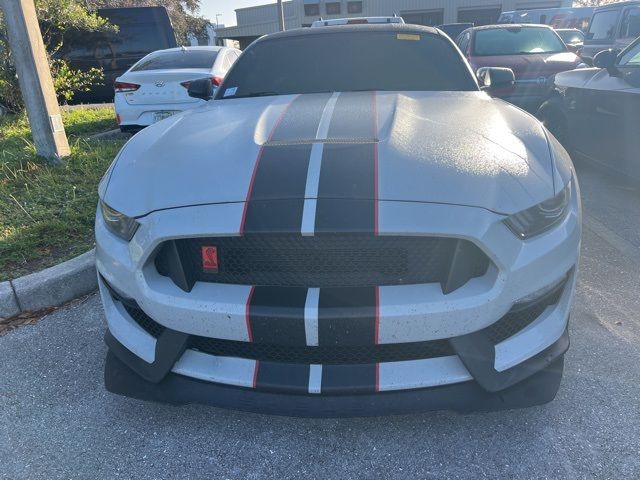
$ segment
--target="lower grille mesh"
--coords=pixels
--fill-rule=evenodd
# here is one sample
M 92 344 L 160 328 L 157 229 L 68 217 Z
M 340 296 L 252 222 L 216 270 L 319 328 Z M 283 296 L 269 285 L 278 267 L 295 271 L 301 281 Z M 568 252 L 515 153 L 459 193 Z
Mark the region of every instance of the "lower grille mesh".
M 272 345 L 225 341 L 201 337 L 191 337 L 190 348 L 214 355 L 256 359 L 263 361 L 303 364 L 369 364 L 442 357 L 456 354 L 447 340 L 439 341 L 361 346 L 325 346 L 317 347 Z

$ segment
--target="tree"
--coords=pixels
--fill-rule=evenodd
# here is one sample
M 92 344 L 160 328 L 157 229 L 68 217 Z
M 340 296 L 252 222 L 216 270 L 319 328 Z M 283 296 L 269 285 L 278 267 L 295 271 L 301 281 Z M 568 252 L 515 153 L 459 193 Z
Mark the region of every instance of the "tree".
M 167 10 L 176 34 L 177 41 L 181 44 L 188 44 L 187 38 L 189 33 L 199 36 L 206 32 L 207 20 L 200 15 L 200 0 L 87 0 L 85 5 L 94 10 L 100 8 L 134 7 L 157 6 L 164 6 Z
M 50 58 L 50 64 L 57 94 L 63 100 L 71 100 L 75 92 L 89 90 L 92 85 L 102 80 L 102 71 L 94 68 L 84 72 L 71 69 L 64 60 L 51 58 L 62 45 L 65 33 L 71 29 L 78 29 L 90 31 L 108 30 L 114 28 L 94 13 L 89 12 L 84 4 L 77 0 L 35 0 L 37 14 L 45 45 Z M 22 98 L 12 60 L 2 13 L 0 10 L 0 103 L 10 111 L 19 111 L 22 107 Z

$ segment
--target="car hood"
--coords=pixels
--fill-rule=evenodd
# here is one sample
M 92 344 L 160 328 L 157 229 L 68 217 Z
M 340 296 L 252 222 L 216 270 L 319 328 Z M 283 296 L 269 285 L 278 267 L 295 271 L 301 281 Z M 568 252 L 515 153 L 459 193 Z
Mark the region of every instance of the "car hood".
M 378 200 L 443 203 L 479 207 L 503 214 L 515 213 L 551 197 L 554 192 L 552 159 L 545 131 L 536 119 L 504 101 L 492 99 L 482 92 L 367 92 L 320 95 L 282 96 L 210 101 L 207 105 L 167 119 L 138 133 L 125 146 L 100 185 L 100 197 L 112 207 L 130 216 L 142 216 L 156 210 L 215 203 L 245 202 L 254 183 L 258 159 L 270 148 L 269 160 L 261 160 L 277 166 L 279 151 L 298 151 L 289 160 L 291 180 L 282 171 L 275 172 L 269 194 L 269 200 L 306 197 L 340 196 L 347 192 L 350 199 L 375 196 Z M 329 188 L 319 188 L 312 195 L 304 188 L 293 188 L 289 183 L 304 182 L 313 169 L 292 159 L 297 155 L 301 162 L 309 161 L 303 149 L 313 144 L 323 144 L 325 151 L 333 151 L 331 162 L 323 157 L 316 175 L 333 176 Z M 375 183 L 375 189 L 359 188 L 360 178 L 364 181 Z M 297 115 L 287 110 L 295 101 Z M 354 156 L 360 160 L 345 162 L 340 159 Z M 325 118 L 332 98 L 331 119 Z M 325 122 L 326 135 L 318 136 Z M 373 105 L 364 109 L 363 102 Z
M 562 52 L 564 53 L 493 56 L 473 57 L 471 62 L 475 70 L 482 67 L 498 67 L 511 68 L 513 71 L 517 80 L 542 76 L 550 76 L 558 73 L 576 68 L 582 61 L 577 55 L 571 52 Z

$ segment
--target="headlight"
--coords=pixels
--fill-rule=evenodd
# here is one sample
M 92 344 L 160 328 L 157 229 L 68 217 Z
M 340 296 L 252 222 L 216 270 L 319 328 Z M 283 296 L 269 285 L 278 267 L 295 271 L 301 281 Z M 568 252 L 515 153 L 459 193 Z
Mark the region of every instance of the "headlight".
M 522 239 L 526 239 L 544 232 L 548 230 L 558 223 L 563 220 L 567 213 L 572 194 L 571 181 L 569 181 L 566 186 L 559 194 L 552 198 L 526 210 L 517 213 L 508 217 L 504 222 L 512 232 Z
M 100 207 L 105 224 L 108 230 L 119 237 L 127 241 L 131 240 L 139 225 L 137 221 L 113 209 L 101 200 L 100 203 Z

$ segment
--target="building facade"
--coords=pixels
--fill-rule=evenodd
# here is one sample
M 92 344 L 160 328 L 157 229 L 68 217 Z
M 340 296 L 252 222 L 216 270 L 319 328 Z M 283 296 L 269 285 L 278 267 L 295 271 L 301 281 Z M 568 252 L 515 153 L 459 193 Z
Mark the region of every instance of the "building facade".
M 473 23 L 480 25 L 495 23 L 502 11 L 542 8 L 571 7 L 573 0 L 292 0 L 283 4 L 286 29 L 290 29 L 310 26 L 312 22 L 321 18 L 325 19 L 366 16 L 390 16 L 395 13 L 401 15 L 407 23 L 435 26 L 446 23 Z M 226 38 L 239 41 L 242 49 L 260 36 L 278 31 L 276 3 L 236 10 L 237 26 L 217 29 L 218 38 Z

